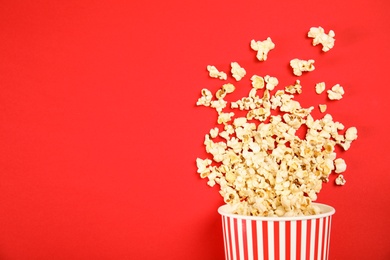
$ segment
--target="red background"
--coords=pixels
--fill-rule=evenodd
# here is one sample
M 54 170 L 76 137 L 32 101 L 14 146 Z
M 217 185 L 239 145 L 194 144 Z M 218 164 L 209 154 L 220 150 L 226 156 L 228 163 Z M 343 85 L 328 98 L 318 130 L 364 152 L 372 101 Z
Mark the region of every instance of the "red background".
M 348 166 L 345 176 L 348 183 L 343 187 L 337 187 L 331 183 L 325 185 L 317 200 L 336 207 L 332 230 L 330 259 L 390 259 L 389 184 L 388 64 L 389 60 L 389 1 L 339 1 L 177 1 L 15 1 L 0 1 L 0 259 L 223 259 L 223 245 L 220 218 L 216 210 L 223 202 L 216 187 L 211 189 L 196 173 L 195 157 L 204 157 L 203 136 L 214 124 L 216 117 L 213 110 L 195 106 L 202 87 L 217 90 L 222 82 L 208 77 L 206 67 L 210 64 L 228 72 L 230 61 L 236 61 L 246 68 L 249 75 L 237 84 L 237 98 L 248 92 L 250 74 L 271 75 L 279 78 L 280 88 L 295 81 L 287 62 L 292 58 L 315 59 L 316 70 L 301 77 L 304 92 L 300 97 L 304 106 L 315 105 L 326 100 L 314 93 L 314 83 L 321 81 L 344 86 L 346 93 L 341 101 L 328 103 L 328 112 L 347 127 L 356 125 L 359 137 L 348 152 L 341 154 Z M 313 48 L 306 34 L 313 25 L 336 31 L 335 48 L 322 54 L 319 46 Z M 276 46 L 265 63 L 256 62 L 254 53 L 249 47 L 250 39 L 263 40 L 270 35 Z

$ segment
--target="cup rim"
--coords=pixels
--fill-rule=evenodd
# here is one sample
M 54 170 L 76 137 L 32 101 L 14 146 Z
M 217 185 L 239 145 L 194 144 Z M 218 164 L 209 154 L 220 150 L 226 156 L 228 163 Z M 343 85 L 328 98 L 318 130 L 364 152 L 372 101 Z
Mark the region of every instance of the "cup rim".
M 232 209 L 231 205 L 227 204 L 222 205 L 218 209 L 218 213 L 223 216 L 226 216 L 232 218 L 250 220 L 273 221 L 293 221 L 300 220 L 315 219 L 324 218 L 332 215 L 335 214 L 335 210 L 333 207 L 326 204 L 313 202 L 312 205 L 318 206 L 320 208 L 321 212 L 320 214 L 312 215 L 299 216 L 287 217 L 277 217 L 255 216 L 250 216 L 242 215 L 231 213 Z

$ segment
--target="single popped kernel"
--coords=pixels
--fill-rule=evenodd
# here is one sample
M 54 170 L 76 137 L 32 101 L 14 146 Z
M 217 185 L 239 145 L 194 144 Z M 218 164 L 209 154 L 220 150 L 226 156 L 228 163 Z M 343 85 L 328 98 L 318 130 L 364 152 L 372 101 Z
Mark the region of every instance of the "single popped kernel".
M 299 76 L 303 75 L 302 74 L 302 72 L 307 72 L 312 71 L 315 69 L 314 65 L 313 65 L 315 61 L 311 59 L 310 60 L 306 60 L 294 59 L 290 61 L 290 65 L 293 69 L 293 71 L 294 75 Z
M 324 113 L 327 109 L 327 105 L 325 104 L 319 104 L 319 108 L 321 113 Z
M 316 93 L 319 94 L 323 93 L 325 89 L 326 85 L 325 87 L 325 82 L 319 82 L 321 83 L 317 83 L 315 87 Z
M 263 61 L 267 60 L 267 56 L 270 50 L 274 49 L 275 48 L 275 44 L 272 41 L 270 37 L 267 38 L 267 39 L 263 41 L 259 41 L 251 40 L 250 47 L 255 51 L 257 51 L 257 55 L 256 56 L 259 61 Z
M 337 84 L 333 86 L 332 89 L 327 91 L 328 95 L 328 98 L 331 100 L 340 100 L 344 94 L 345 93 L 343 87 L 338 84 Z
M 260 89 L 264 88 L 265 84 L 264 78 L 261 77 L 256 75 L 253 75 L 251 78 L 252 83 L 252 87 L 255 89 Z
M 300 83 L 300 80 L 296 80 L 295 84 L 294 85 L 286 86 L 285 88 L 285 92 L 292 94 L 301 94 L 302 92 L 302 87 Z
M 336 185 L 340 185 L 341 186 L 345 185 L 346 181 L 344 178 L 344 177 L 341 173 L 335 180 Z
M 345 162 L 342 158 L 337 158 L 339 159 L 334 160 L 335 168 L 335 173 L 340 173 L 345 171 L 347 167 L 347 166 Z
M 219 129 L 216 127 L 210 130 L 210 134 L 211 138 L 216 138 L 217 137 L 219 133 Z
M 201 91 L 201 95 L 202 95 L 198 100 L 196 104 L 199 106 L 201 105 L 205 106 L 209 106 L 211 105 L 212 97 L 213 97 L 211 91 L 207 89 L 202 89 Z
M 207 69 L 209 72 L 209 76 L 213 78 L 218 78 L 222 80 L 226 80 L 227 79 L 227 75 L 226 73 L 221 71 L 221 73 L 215 66 L 209 65 L 208 64 Z
M 222 88 L 224 91 L 225 92 L 229 94 L 229 93 L 233 93 L 235 89 L 235 86 L 233 84 L 229 83 L 225 84 L 222 86 Z
M 272 77 L 268 75 L 267 74 L 264 78 L 264 79 L 266 83 L 266 89 L 267 89 L 271 91 L 277 86 L 279 82 L 277 78 L 276 77 Z
M 312 45 L 315 46 L 319 44 L 320 44 L 324 47 L 322 47 L 322 51 L 326 52 L 333 48 L 334 46 L 335 38 L 334 40 L 335 35 L 334 31 L 332 30 L 331 29 L 327 35 L 322 27 L 312 27 L 308 33 L 308 37 L 313 38 Z
M 355 127 L 351 127 L 346 130 L 345 137 L 346 141 L 352 141 L 357 139 L 357 128 Z
M 231 72 L 233 77 L 238 81 L 240 81 L 246 74 L 246 73 L 245 69 L 240 66 L 237 62 L 232 62 L 231 65 Z

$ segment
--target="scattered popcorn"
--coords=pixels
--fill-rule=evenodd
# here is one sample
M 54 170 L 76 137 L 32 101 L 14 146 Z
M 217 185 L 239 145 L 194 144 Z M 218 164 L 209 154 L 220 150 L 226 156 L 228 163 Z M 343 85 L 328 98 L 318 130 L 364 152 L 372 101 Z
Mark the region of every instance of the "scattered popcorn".
M 225 91 L 223 92 L 229 93 L 233 93 L 235 89 L 235 86 L 233 84 L 229 83 L 225 84 L 222 86 L 222 89 Z
M 336 185 L 345 185 L 346 181 L 344 178 L 344 177 L 341 173 L 335 180 Z
M 252 87 L 255 89 L 260 89 L 264 88 L 265 85 L 264 80 L 262 77 L 255 75 L 254 74 L 251 78 L 252 83 Z
M 212 161 L 209 159 L 201 160 L 203 159 L 197 158 L 196 160 L 197 168 L 198 168 L 197 172 L 200 173 L 201 177 L 203 178 L 207 177 L 210 172 L 208 167 L 211 165 Z
M 227 74 L 224 72 L 222 72 L 218 71 L 218 70 L 215 66 L 209 65 L 208 64 L 207 69 L 209 72 L 209 76 L 213 78 L 218 78 L 222 80 L 226 80 L 227 78 Z
M 216 98 L 218 99 L 222 99 L 228 94 L 234 92 L 235 88 L 235 86 L 233 84 L 229 83 L 225 84 L 216 92 Z
M 248 95 L 230 103 L 230 108 L 224 97 L 235 90 L 235 86 L 229 83 L 224 85 L 213 95 L 208 89 L 202 89 L 197 105 L 214 108 L 218 115 L 217 122 L 219 126 L 211 129 L 205 136 L 204 146 L 211 159 L 196 159 L 197 171 L 202 178 L 207 178 L 210 186 L 219 185 L 224 202 L 230 204 L 236 214 L 256 216 L 297 216 L 317 214 L 321 211 L 310 202 L 316 200 L 323 183 L 329 182 L 329 176 L 333 172 L 339 175 L 335 180 L 337 185 L 344 185 L 346 182 L 342 174 L 347 168 L 346 162 L 337 156 L 335 146 L 340 145 L 345 151 L 349 149 L 353 141 L 357 139 L 357 127 L 349 127 L 344 134 L 338 132 L 344 130 L 344 125 L 335 121 L 330 114 L 326 114 L 321 118 L 315 119 L 312 114 L 314 107 L 304 107 L 296 100 L 294 95 L 303 93 L 301 83 L 298 79 L 294 84 L 272 92 L 279 84 L 277 77 L 252 75 L 251 80 L 251 88 Z M 310 71 L 314 69 L 313 60 L 305 61 L 295 59 L 290 62 L 296 76 L 300 76 L 303 71 Z M 341 98 L 345 91 L 338 83 L 327 92 L 330 99 Z M 232 74 L 239 81 L 247 73 L 235 62 L 231 62 Z M 316 94 L 325 91 L 325 83 L 321 82 L 316 85 Z M 262 45 L 252 39 L 252 43 L 258 51 Z M 323 114 L 327 108 L 326 104 L 319 104 L 320 110 Z M 305 136 L 297 135 L 298 129 L 305 128 Z M 264 61 L 268 52 L 262 49 L 260 56 Z
M 269 76 L 270 75 L 266 75 L 264 78 L 264 79 L 266 83 L 266 89 L 267 89 L 271 91 L 275 88 L 278 84 L 279 83 L 277 78 Z
M 315 69 L 314 65 L 313 65 L 315 61 L 311 59 L 310 60 L 306 60 L 294 59 L 290 61 L 290 65 L 293 69 L 293 71 L 294 75 L 299 76 L 303 75 L 302 74 L 302 72 L 307 72 L 312 71 Z
M 286 86 L 285 89 L 286 92 L 291 94 L 295 94 L 296 93 L 301 94 L 302 92 L 302 86 L 300 84 L 300 80 L 296 80 L 295 84 L 294 85 Z
M 340 100 L 344 94 L 344 90 L 343 87 L 338 84 L 337 84 L 333 86 L 332 89 L 327 91 L 328 95 L 328 98 L 331 100 Z
M 317 83 L 315 87 L 316 93 L 319 94 L 323 93 L 323 92 L 325 89 L 325 83 L 323 82 L 319 82 L 321 83 Z
M 347 166 L 346 165 L 345 161 L 341 158 L 339 158 L 334 161 L 335 167 L 336 168 L 335 171 L 336 173 L 340 173 L 345 171 Z
M 319 104 L 319 108 L 321 113 L 324 113 L 326 111 L 327 107 L 327 105 L 325 104 Z
M 246 74 L 246 73 L 245 69 L 240 66 L 237 62 L 231 62 L 231 72 L 233 77 L 238 81 L 240 81 Z
M 217 127 L 214 128 L 210 130 L 210 135 L 212 138 L 216 138 L 218 136 L 219 130 Z
M 322 47 L 322 51 L 326 52 L 333 48 L 334 46 L 335 38 L 334 40 L 335 35 L 334 31 L 332 30 L 331 29 L 327 35 L 322 27 L 312 27 L 308 33 L 308 37 L 313 38 L 312 45 L 315 46 L 319 44 L 320 44 L 324 47 Z
M 270 37 L 267 38 L 267 39 L 263 41 L 259 41 L 251 40 L 250 47 L 255 51 L 257 51 L 257 55 L 256 56 L 259 61 L 263 61 L 267 60 L 267 56 L 270 50 L 274 49 L 275 45 L 272 41 Z
M 232 112 L 228 113 L 220 113 L 218 117 L 218 121 L 217 119 L 218 124 L 226 123 L 231 120 L 231 119 L 234 115 L 234 113 Z
M 202 89 L 201 91 L 202 97 L 198 99 L 197 103 L 195 103 L 199 106 L 201 105 L 206 106 L 210 106 L 211 104 L 212 96 L 213 98 L 211 91 L 210 91 L 207 89 Z
M 357 139 L 357 128 L 355 127 L 351 127 L 346 130 L 345 137 L 346 141 L 352 141 Z
M 215 108 L 218 113 L 219 111 L 219 113 L 226 107 L 227 103 L 226 101 L 221 98 L 222 99 L 215 100 L 210 102 L 210 107 Z

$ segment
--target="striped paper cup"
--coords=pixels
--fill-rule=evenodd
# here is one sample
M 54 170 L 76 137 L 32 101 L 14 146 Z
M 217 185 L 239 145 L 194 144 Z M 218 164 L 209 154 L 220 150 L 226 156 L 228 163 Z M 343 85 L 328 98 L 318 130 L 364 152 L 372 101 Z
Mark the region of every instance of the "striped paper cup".
M 262 217 L 244 216 L 230 213 L 230 205 L 223 205 L 217 210 L 222 217 L 223 234 L 226 260 L 280 260 L 284 259 L 289 260 L 301 260 L 306 259 L 315 260 L 328 260 L 330 238 L 331 222 L 331 218 L 335 211 L 333 207 L 323 204 L 313 203 L 321 209 L 321 214 L 309 216 L 293 217 Z

